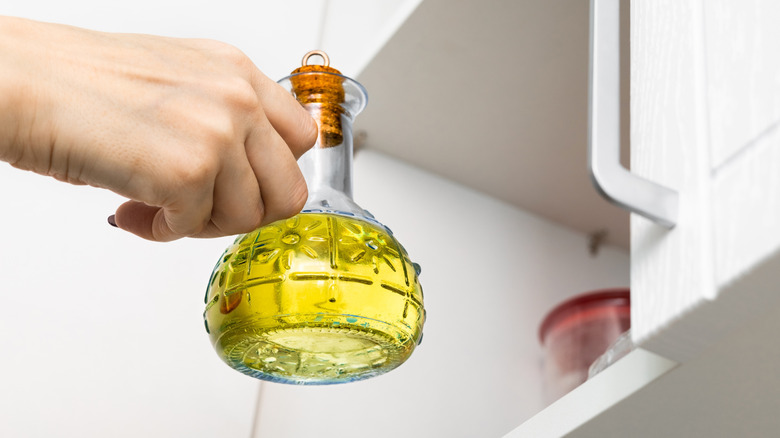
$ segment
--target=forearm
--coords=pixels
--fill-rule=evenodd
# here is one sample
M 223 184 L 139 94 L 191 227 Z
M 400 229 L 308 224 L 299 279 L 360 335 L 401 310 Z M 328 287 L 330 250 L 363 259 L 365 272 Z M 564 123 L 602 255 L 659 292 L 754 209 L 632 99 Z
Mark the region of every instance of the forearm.
M 31 88 L 25 66 L 28 56 L 24 54 L 24 40 L 29 37 L 30 23 L 24 20 L 8 17 L 0 16 L 0 160 L 14 164 L 20 161 L 24 153 L 24 143 L 29 143 L 29 138 L 25 139 L 26 114 L 30 113 L 30 107 L 34 107 L 35 93 Z
M 67 35 L 74 28 L 62 25 L 38 22 L 20 18 L 0 16 L 0 95 L 2 99 L 0 106 L 0 160 L 8 162 L 16 167 L 65 180 L 62 174 L 66 166 L 53 160 L 67 160 L 66 156 L 57 156 L 54 149 L 56 133 L 53 128 L 54 111 L 59 106 L 53 91 L 60 87 L 63 66 L 59 59 L 66 57 L 64 48 L 69 43 Z

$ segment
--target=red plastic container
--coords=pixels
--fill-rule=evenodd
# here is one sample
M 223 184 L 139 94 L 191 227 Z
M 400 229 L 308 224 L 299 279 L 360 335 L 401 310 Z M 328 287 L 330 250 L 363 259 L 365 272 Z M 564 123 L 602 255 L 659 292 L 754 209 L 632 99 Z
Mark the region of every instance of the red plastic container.
M 539 336 L 544 352 L 544 362 L 543 367 L 546 401 L 551 402 L 564 395 L 582 383 L 587 379 L 589 366 L 612 345 L 622 333 L 630 328 L 630 292 L 628 288 L 598 290 L 579 295 L 565 301 L 552 309 L 544 319 L 540 327 Z

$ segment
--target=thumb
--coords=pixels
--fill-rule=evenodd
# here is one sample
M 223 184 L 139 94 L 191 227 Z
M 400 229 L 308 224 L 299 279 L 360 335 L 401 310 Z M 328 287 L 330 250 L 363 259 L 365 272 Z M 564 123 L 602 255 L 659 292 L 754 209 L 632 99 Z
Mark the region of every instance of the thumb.
M 175 240 L 184 237 L 172 231 L 167 222 L 164 211 L 161 207 L 150 206 L 144 203 L 136 201 L 128 201 L 119 206 L 114 216 L 115 225 L 119 228 L 148 240 L 163 242 Z

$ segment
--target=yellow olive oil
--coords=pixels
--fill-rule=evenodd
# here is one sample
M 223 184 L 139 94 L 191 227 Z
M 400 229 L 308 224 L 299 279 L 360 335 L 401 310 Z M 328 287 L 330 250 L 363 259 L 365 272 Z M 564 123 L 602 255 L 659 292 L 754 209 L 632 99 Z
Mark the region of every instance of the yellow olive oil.
M 418 278 L 419 267 L 411 262 L 406 252 L 387 228 L 375 221 L 350 215 L 316 212 L 304 212 L 292 218 L 276 222 L 239 237 L 226 251 L 213 271 L 206 297 L 205 324 L 215 348 L 226 363 L 241 372 L 263 380 L 299 384 L 332 384 L 364 379 L 389 371 L 406 361 L 421 338 L 424 320 L 423 297 Z

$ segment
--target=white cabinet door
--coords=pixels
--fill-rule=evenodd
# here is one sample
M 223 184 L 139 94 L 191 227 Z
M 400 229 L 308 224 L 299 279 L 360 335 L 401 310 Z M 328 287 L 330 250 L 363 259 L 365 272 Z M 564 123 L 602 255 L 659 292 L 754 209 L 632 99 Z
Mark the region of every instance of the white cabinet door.
M 632 171 L 680 191 L 679 225 L 669 232 L 639 217 L 632 217 L 632 275 L 634 339 L 656 352 L 679 361 L 688 359 L 774 301 L 774 293 L 763 297 L 756 289 L 738 291 L 738 280 L 772 259 L 780 245 L 780 128 L 780 27 L 774 25 L 780 18 L 780 3 L 772 0 L 754 0 L 749 2 L 682 0 L 632 2 Z

